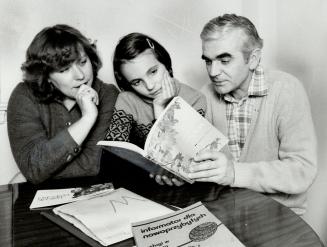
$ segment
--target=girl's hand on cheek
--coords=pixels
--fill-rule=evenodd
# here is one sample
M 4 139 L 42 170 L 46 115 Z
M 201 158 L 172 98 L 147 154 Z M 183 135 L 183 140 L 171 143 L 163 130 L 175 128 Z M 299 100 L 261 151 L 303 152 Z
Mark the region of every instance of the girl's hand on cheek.
M 167 71 L 166 71 L 163 77 L 162 84 L 161 92 L 153 101 L 154 108 L 155 118 L 158 118 L 161 112 L 165 109 L 166 105 L 170 102 L 171 99 L 177 95 L 177 89 L 175 81 L 169 74 Z

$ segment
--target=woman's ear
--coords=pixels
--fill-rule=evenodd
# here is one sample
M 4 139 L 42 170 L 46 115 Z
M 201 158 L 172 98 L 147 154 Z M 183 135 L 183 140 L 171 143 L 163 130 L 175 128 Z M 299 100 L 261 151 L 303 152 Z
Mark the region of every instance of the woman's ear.
M 249 60 L 249 64 L 250 70 L 255 70 L 259 64 L 261 59 L 261 49 L 257 48 L 253 50 L 250 55 Z

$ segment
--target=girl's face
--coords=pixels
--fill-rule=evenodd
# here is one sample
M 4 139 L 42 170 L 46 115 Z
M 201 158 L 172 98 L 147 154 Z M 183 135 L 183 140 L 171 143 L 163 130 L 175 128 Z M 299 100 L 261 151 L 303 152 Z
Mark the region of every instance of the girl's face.
M 49 81 L 60 91 L 66 96 L 71 99 L 75 99 L 77 91 L 81 85 L 85 84 L 91 87 L 93 80 L 93 74 L 92 65 L 90 60 L 86 53 L 82 51 L 79 58 L 71 64 L 63 68 L 59 71 L 53 72 L 49 74 Z
M 165 66 L 157 60 L 153 53 L 151 49 L 148 49 L 143 52 L 133 59 L 128 61 L 121 65 L 121 73 L 125 78 L 131 85 L 134 90 L 139 94 L 147 98 L 153 99 L 161 93 L 162 87 L 162 83 L 164 76 L 164 74 L 167 70 Z

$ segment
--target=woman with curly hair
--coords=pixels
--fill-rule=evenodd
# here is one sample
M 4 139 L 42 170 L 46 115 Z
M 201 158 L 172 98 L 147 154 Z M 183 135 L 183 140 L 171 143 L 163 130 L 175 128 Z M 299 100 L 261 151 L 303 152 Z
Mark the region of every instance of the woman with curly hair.
M 106 84 L 97 78 L 97 74 L 102 64 L 94 45 L 76 29 L 67 25 L 56 25 L 52 27 L 46 27 L 37 34 L 27 49 L 26 60 L 21 67 L 24 73 L 23 82 L 19 83 L 11 94 L 8 106 L 8 133 L 12 151 L 16 162 L 26 179 L 34 183 L 39 183 L 51 178 L 58 178 L 96 175 L 99 171 L 101 151 L 100 147 L 96 146 L 96 142 L 104 137 L 108 123 L 111 118 L 115 102 L 119 91 L 114 85 Z

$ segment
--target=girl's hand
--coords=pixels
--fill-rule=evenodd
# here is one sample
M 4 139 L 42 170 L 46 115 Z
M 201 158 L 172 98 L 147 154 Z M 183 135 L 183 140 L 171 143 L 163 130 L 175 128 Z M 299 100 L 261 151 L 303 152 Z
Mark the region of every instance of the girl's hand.
M 76 101 L 81 110 L 82 116 L 83 117 L 88 118 L 95 121 L 97 117 L 98 113 L 97 106 L 99 104 L 99 100 L 97 92 L 91 87 L 84 84 L 80 86 L 76 95 Z
M 184 181 L 183 181 L 176 177 L 170 177 L 166 175 L 162 175 L 156 174 L 158 175 L 150 174 L 150 178 L 155 179 L 156 182 L 160 185 L 178 186 L 178 187 L 184 184 Z
M 177 89 L 175 81 L 169 74 L 167 70 L 163 76 L 161 92 L 153 101 L 155 118 L 158 118 L 161 112 L 165 109 L 166 105 L 170 102 L 171 99 L 177 95 Z

